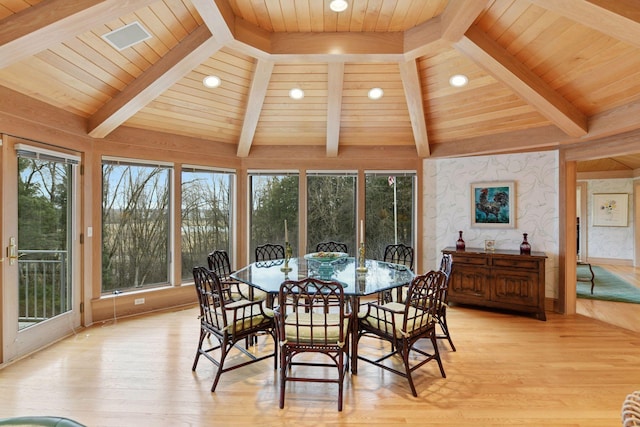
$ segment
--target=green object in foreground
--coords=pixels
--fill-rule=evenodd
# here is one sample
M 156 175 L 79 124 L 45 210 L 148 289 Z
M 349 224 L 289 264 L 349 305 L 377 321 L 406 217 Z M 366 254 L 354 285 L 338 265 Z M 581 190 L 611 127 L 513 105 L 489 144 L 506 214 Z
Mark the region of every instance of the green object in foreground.
M 0 426 L 12 426 L 35 427 L 85 427 L 84 425 L 68 418 L 53 416 L 26 416 L 20 417 L 4 418 L 0 419 Z
M 590 293 L 591 286 L 591 282 L 577 282 L 577 297 L 579 298 L 612 301 L 634 303 L 640 303 L 640 288 L 636 287 L 617 276 L 598 266 L 591 266 L 595 275 L 594 281 L 595 283 L 593 294 Z M 587 278 L 591 276 L 587 265 L 577 265 L 577 276 L 581 278 Z

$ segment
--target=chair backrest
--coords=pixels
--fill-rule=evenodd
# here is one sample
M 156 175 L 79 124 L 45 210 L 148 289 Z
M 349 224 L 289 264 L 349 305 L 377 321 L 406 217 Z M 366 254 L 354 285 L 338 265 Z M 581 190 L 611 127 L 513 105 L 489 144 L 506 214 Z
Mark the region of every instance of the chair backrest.
M 433 270 L 425 274 L 414 277 L 409 287 L 405 304 L 404 325 L 403 323 L 402 330 L 411 335 L 420 334 L 437 322 L 436 317 L 440 311 L 443 303 L 443 294 L 446 287 L 446 275 L 441 271 Z
M 440 263 L 439 270 L 443 272 L 449 277 L 451 273 L 452 265 L 452 258 L 451 254 L 443 254 L 442 258 Z
M 343 286 L 339 282 L 331 281 L 325 281 L 308 277 L 300 280 L 287 280 L 282 283 L 279 292 L 279 307 L 276 314 L 279 337 L 289 345 L 301 344 L 307 346 L 337 346 L 341 347 L 347 345 L 349 315 L 345 301 Z
M 386 246 L 383 260 L 386 262 L 405 265 L 412 271 L 414 267 L 414 251 L 412 247 L 402 244 L 394 244 Z
M 621 425 L 624 427 L 631 427 L 640 426 L 640 391 L 634 391 L 626 397 L 623 403 L 622 408 L 621 415 L 623 424 Z
M 208 254 L 207 258 L 209 269 L 213 271 L 217 274 L 219 278 L 228 278 L 233 271 L 232 271 L 229 258 L 227 252 L 223 250 L 216 250 Z
M 331 241 L 321 242 L 317 244 L 316 248 L 316 252 L 339 252 L 348 253 L 348 248 L 347 244 L 339 242 Z
M 258 245 L 255 249 L 255 261 L 266 261 L 280 259 L 284 259 L 285 255 L 285 249 L 283 245 L 267 243 L 262 245 Z
M 448 304 L 448 294 L 449 284 L 451 276 L 452 264 L 452 254 L 443 254 L 440 264 L 439 270 L 446 274 L 445 286 L 443 291 L 442 300 L 444 304 Z
M 233 302 L 230 289 L 227 287 L 223 287 L 216 273 L 204 267 L 195 266 L 193 269 L 194 282 L 199 304 L 201 322 L 219 331 L 225 330 L 227 326 L 227 319 L 225 315 L 225 304 Z

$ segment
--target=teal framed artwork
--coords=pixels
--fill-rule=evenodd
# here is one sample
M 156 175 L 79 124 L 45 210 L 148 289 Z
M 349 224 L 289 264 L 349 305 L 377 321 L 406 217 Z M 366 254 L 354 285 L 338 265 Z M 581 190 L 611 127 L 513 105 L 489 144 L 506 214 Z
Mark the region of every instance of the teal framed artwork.
M 515 182 L 511 181 L 501 181 L 497 182 L 480 182 L 471 184 L 471 227 L 498 228 L 515 228 L 515 203 L 516 199 L 515 188 Z

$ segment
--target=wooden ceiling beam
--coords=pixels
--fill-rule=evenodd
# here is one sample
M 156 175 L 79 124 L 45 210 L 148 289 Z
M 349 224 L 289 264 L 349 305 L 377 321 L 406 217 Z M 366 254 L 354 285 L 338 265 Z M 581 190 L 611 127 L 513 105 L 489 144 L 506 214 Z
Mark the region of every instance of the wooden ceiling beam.
M 431 145 L 431 157 L 458 157 L 468 155 L 480 155 L 546 149 L 556 147 L 561 147 L 571 153 L 580 153 L 570 155 L 569 160 L 581 160 L 606 157 L 613 155 L 625 155 L 638 152 L 638 139 L 640 135 L 640 123 L 637 119 L 640 115 L 640 100 L 608 110 L 591 117 L 589 123 L 590 132 L 581 138 L 569 138 L 555 126 L 549 126 L 446 142 Z M 615 141 L 620 141 L 620 147 L 616 146 Z
M 235 16 L 226 0 L 191 0 L 191 2 L 215 39 L 220 43 L 226 45 L 233 41 L 235 37 L 232 31 L 235 25 Z
M 89 119 L 88 131 L 90 136 L 97 138 L 103 138 L 162 93 L 220 49 L 222 45 L 214 39 L 206 26 L 202 25 L 189 35 L 124 89 L 108 102 Z
M 467 32 L 463 38 L 453 46 L 475 62 L 498 80 L 510 88 L 526 102 L 536 108 L 538 112 L 557 126 L 570 136 L 579 137 L 587 134 L 587 117 L 570 103 L 546 84 L 542 79 L 527 68 L 497 43 L 478 28 L 473 26 Z
M 562 149 L 565 153 L 565 159 L 569 161 L 582 161 L 634 154 L 638 154 L 638 141 L 640 138 L 640 129 L 632 131 L 589 141 L 563 146 Z
M 403 50 L 404 32 L 383 33 L 379 32 L 368 32 L 356 33 L 348 32 L 326 33 L 311 32 L 289 33 L 271 33 L 235 17 L 227 0 L 193 0 L 192 2 L 206 25 L 217 40 L 230 48 L 255 58 L 277 62 L 298 62 L 302 61 L 315 62 L 378 61 L 394 62 L 403 60 Z
M 258 59 L 250 89 L 246 109 L 238 145 L 237 152 L 237 157 L 247 157 L 251 148 L 253 140 L 266 95 L 269 82 L 273 71 L 274 62 Z
M 327 157 L 337 157 L 338 153 L 341 121 L 343 81 L 344 81 L 344 63 L 330 63 L 328 66 L 328 85 L 327 108 L 327 134 L 326 153 Z
M 463 0 L 461 1 L 449 1 L 444 11 L 443 11 L 441 20 L 442 24 L 442 39 L 452 42 L 456 42 L 460 40 L 478 17 L 489 4 L 489 0 Z
M 47 0 L 39 3 L 16 14 L 10 15 L 0 22 L 0 68 L 3 68 L 92 29 L 114 19 L 118 18 L 155 2 L 157 0 L 136 0 L 132 1 L 110 0 Z
M 532 3 L 617 39 L 628 43 L 640 48 L 640 17 L 637 0 L 581 0 L 528 0 Z
M 580 144 L 589 141 L 600 140 L 620 134 L 627 134 L 631 132 L 640 130 L 640 121 L 636 118 L 640 117 L 640 101 L 635 101 L 594 115 L 589 118 L 589 133 L 579 138 L 566 138 L 560 142 L 564 145 L 571 145 Z
M 385 33 L 377 32 L 337 32 L 331 33 L 309 32 L 301 32 L 297 33 L 271 33 L 271 55 L 298 55 L 302 56 L 317 55 L 323 56 L 328 55 L 363 55 L 367 56 L 390 55 L 403 55 L 404 32 L 389 32 Z
M 409 29 L 404 32 L 403 50 L 404 50 L 405 61 L 413 60 L 428 53 L 431 49 L 436 48 L 444 44 L 450 44 L 441 38 L 442 30 L 441 16 L 438 16 L 415 27 Z
M 433 43 L 459 40 L 487 5 L 490 0 L 463 0 L 449 3 L 442 15 L 403 32 L 341 32 L 329 33 L 309 32 L 271 33 L 236 17 L 229 5 L 228 0 L 193 0 L 192 2 L 216 39 L 227 46 L 254 57 L 280 62 L 316 61 L 321 62 L 346 62 L 369 61 L 399 62 L 414 59 L 428 51 Z
M 504 133 L 457 140 L 434 144 L 431 144 L 431 158 L 458 157 L 510 153 L 557 148 L 567 137 L 561 130 L 554 126 L 546 126 L 542 127 Z
M 425 158 L 430 156 L 429 142 L 427 132 L 420 81 L 417 65 L 415 60 L 399 63 L 400 73 L 412 127 L 418 157 Z

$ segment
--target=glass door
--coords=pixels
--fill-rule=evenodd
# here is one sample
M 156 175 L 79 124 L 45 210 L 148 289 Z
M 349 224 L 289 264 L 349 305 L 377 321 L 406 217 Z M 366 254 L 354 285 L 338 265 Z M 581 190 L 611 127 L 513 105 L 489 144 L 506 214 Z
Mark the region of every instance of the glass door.
M 8 157 L 4 161 L 8 168 L 3 168 L 3 180 L 6 192 L 3 205 L 4 213 L 3 239 L 6 243 L 6 256 L 3 265 L 4 290 L 3 307 L 3 358 L 5 362 L 41 347 L 69 333 L 80 324 L 79 299 L 74 277 L 78 277 L 75 267 L 77 243 L 74 237 L 75 213 L 77 157 L 29 145 L 8 136 L 8 148 L 3 154 Z

